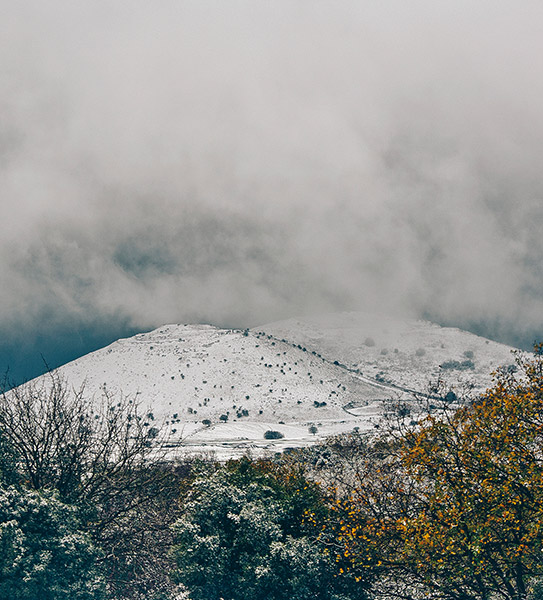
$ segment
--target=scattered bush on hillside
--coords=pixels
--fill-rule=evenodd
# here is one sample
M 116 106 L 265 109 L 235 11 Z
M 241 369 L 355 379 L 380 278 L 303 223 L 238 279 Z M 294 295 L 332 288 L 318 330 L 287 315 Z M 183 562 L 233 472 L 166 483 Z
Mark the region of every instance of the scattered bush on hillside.
M 371 337 L 367 337 L 364 342 L 364 343 L 367 347 L 371 347 L 375 346 L 375 340 Z
M 473 360 L 467 359 L 463 361 L 452 360 L 446 361 L 440 365 L 442 370 L 473 370 L 475 367 Z
M 454 391 L 450 390 L 443 396 L 443 400 L 447 403 L 452 403 L 457 401 L 457 395 Z
M 155 427 L 150 427 L 147 432 L 147 436 L 149 440 L 151 440 L 155 439 L 159 436 L 160 430 L 159 428 Z
M 267 430 L 264 434 L 264 438 L 267 439 L 280 439 L 284 438 L 284 434 L 278 431 L 274 430 Z

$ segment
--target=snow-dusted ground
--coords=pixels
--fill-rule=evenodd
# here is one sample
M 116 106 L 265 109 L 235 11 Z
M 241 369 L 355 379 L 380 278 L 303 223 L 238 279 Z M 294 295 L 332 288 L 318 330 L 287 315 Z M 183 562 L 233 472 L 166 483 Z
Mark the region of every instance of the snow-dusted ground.
M 371 380 L 382 379 L 386 382 L 416 390 L 425 390 L 429 380 L 435 381 L 439 377 L 449 380 L 455 385 L 474 384 L 476 390 L 481 391 L 491 385 L 491 373 L 499 366 L 508 365 L 514 362 L 513 348 L 455 328 L 444 327 L 422 320 L 402 320 L 386 316 L 359 312 L 335 313 L 314 318 L 292 319 L 269 324 L 256 328 L 278 338 L 285 338 L 313 349 L 317 347 L 322 356 L 332 361 L 336 360 L 348 367 L 359 371 Z M 461 362 L 472 360 L 474 369 L 442 369 L 441 365 L 451 361 Z
M 361 313 L 339 313 L 311 319 L 293 319 L 261 326 L 245 331 L 222 329 L 207 325 L 166 325 L 151 332 L 124 339 L 61 367 L 59 371 L 77 389 L 83 382 L 90 397 L 105 387 L 109 392 L 138 398 L 146 412 L 152 412 L 155 420 L 166 424 L 173 445 L 181 443 L 185 451 L 213 451 L 221 458 L 250 452 L 259 453 L 306 445 L 334 433 L 372 427 L 381 409 L 381 401 L 388 398 L 409 397 L 409 390 L 425 391 L 429 381 L 443 375 L 455 383 L 473 382 L 480 391 L 490 384 L 490 372 L 498 366 L 513 363 L 511 348 L 462 331 L 419 321 L 398 320 Z M 439 368 L 448 361 L 460 363 L 471 359 L 474 368 L 465 370 Z M 268 430 L 280 431 L 285 437 L 278 440 L 265 440 L 264 433 Z M 314 424 L 318 430 L 314 435 L 308 430 Z

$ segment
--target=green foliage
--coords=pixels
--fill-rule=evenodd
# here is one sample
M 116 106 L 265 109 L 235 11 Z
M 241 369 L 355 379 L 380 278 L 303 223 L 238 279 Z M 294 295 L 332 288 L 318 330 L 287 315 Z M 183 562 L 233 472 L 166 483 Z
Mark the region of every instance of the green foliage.
M 278 431 L 274 430 L 267 430 L 264 434 L 264 438 L 267 439 L 280 439 L 284 438 L 284 434 Z
M 0 488 L 0 598 L 16 600 L 100 600 L 104 598 L 105 585 L 97 567 L 98 553 L 87 534 L 82 533 L 76 508 L 62 503 L 52 494 L 18 489 L 11 486 L 6 488 Z
M 193 600 L 217 600 L 224 598 L 235 600 L 253 600 L 258 597 L 273 600 L 344 600 L 363 597 L 349 595 L 349 585 L 355 584 L 351 578 L 337 578 L 338 568 L 314 537 L 314 527 L 303 518 L 310 513 L 323 520 L 325 509 L 319 487 L 307 481 L 300 472 L 285 470 L 265 462 L 252 463 L 246 459 L 202 476 L 195 481 L 184 508 L 184 516 L 175 524 L 176 540 L 174 551 L 177 568 L 174 574 L 175 579 L 186 586 Z
M 83 389 L 73 390 L 56 373 L 51 373 L 46 383 L 40 386 L 31 383 L 0 395 L 0 484 L 19 483 L 23 488 L 20 494 L 21 507 L 31 490 L 37 490 L 45 499 L 53 492 L 60 502 L 76 507 L 80 517 L 78 535 L 87 536 L 108 558 L 100 563 L 107 585 L 108 598 L 114 599 L 147 600 L 172 587 L 167 574 L 171 568 L 168 552 L 171 542 L 170 526 L 176 518 L 176 503 L 179 493 L 179 478 L 173 466 L 161 463 L 159 426 L 152 426 L 140 415 L 138 403 L 126 397 L 113 397 L 104 389 L 101 398 L 88 399 Z M 155 417 L 148 412 L 145 417 L 151 422 Z M 47 532 L 39 532 L 46 541 Z

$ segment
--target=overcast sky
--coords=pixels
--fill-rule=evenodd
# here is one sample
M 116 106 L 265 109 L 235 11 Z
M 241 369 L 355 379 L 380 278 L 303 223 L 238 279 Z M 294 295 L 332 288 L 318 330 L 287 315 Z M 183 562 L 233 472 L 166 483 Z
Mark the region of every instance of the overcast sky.
M 207 322 L 235 326 L 253 325 L 309 312 L 361 309 L 428 317 L 514 343 L 529 344 L 543 332 L 543 2 L 487 0 L 353 0 L 195 1 L 83 0 L 0 1 L 0 178 L 2 211 L 0 245 L 0 363 L 19 378 L 35 372 L 41 351 L 52 367 L 118 337 L 171 322 Z

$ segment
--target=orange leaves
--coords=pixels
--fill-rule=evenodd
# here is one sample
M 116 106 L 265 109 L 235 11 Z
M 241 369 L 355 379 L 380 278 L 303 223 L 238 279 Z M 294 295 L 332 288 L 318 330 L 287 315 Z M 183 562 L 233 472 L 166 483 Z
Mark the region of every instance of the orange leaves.
M 529 576 L 543 574 L 541 555 L 543 551 L 543 344 L 532 359 L 518 358 L 519 372 L 497 371 L 494 386 L 473 402 L 440 419 L 433 413 L 401 436 L 394 431 L 388 455 L 385 450 L 387 441 L 382 438 L 376 441 L 380 453 L 366 449 L 360 460 L 360 471 L 365 474 L 349 496 L 337 500 L 335 507 L 341 525 L 337 533 L 337 541 L 344 550 L 342 556 L 354 568 L 400 568 L 411 571 L 442 590 L 467 585 L 475 591 L 475 596 L 488 597 L 490 592 L 503 593 L 496 582 L 507 582 L 508 589 L 520 591 Z

